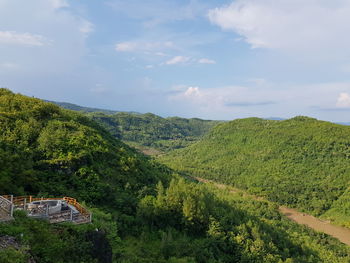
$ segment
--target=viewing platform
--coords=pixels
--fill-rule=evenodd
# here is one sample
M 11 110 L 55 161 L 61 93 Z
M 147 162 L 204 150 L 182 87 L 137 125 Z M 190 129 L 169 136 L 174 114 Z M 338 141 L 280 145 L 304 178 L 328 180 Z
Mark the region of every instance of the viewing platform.
M 77 224 L 81 224 L 90 223 L 92 219 L 92 214 L 88 210 L 78 203 L 76 199 L 70 197 L 54 198 L 46 198 L 42 197 L 40 198 L 29 196 L 23 196 L 15 197 L 11 195 L 4 195 L 0 197 L 0 222 L 9 221 L 13 219 L 13 210 L 21 210 L 26 211 L 28 217 L 47 220 L 51 223 L 71 222 Z

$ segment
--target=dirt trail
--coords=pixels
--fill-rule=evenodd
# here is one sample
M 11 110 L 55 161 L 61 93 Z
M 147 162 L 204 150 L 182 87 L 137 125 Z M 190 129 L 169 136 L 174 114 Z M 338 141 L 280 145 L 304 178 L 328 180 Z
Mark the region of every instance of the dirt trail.
M 300 212 L 294 209 L 288 208 L 283 206 L 279 206 L 279 211 L 291 220 L 295 221 L 296 223 L 305 225 L 319 232 L 323 232 L 340 240 L 341 242 L 350 246 L 350 229 L 343 227 L 333 225 L 328 221 L 324 221 L 317 218 L 313 216 Z M 215 181 L 207 180 L 202 178 L 194 177 L 199 181 L 205 183 L 212 183 L 217 187 L 221 189 L 229 188 L 231 193 L 236 193 L 240 192 L 247 196 L 251 197 L 257 200 L 264 200 L 263 198 L 252 195 L 247 193 L 242 190 L 229 186 L 222 184 L 213 182 Z

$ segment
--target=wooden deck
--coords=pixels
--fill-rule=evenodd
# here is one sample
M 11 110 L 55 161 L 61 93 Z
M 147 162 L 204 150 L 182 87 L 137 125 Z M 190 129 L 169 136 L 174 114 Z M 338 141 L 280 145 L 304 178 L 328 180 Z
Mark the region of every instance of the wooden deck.
M 20 196 L 14 197 L 10 195 L 4 195 L 0 197 L 0 221 L 7 221 L 12 219 L 12 212 L 10 217 L 8 210 L 7 212 L 3 209 L 1 209 L 1 204 L 12 204 L 12 211 L 15 209 L 27 211 L 28 215 L 33 218 L 45 219 L 52 223 L 71 222 L 75 224 L 81 224 L 90 223 L 92 219 L 92 214 L 75 199 L 70 197 L 53 198 L 49 198 L 28 196 Z M 59 200 L 65 201 L 68 205 L 68 209 L 63 211 L 52 214 L 49 213 L 49 206 L 39 205 L 33 208 L 29 208 L 27 204 L 37 201 L 42 201 L 44 200 L 48 200 L 52 201 Z

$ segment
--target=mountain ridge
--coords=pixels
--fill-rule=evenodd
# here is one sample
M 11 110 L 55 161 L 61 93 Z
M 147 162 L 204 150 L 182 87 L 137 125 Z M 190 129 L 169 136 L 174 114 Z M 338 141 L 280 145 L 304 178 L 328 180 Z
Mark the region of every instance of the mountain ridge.
M 53 224 L 40 220 L 30 219 L 21 211 L 16 211 L 14 220 L 6 224 L 0 224 L 0 236 L 7 236 L 15 240 L 24 250 L 12 245 L 0 250 L 0 261 L 8 263 L 26 263 L 34 260 L 41 263 L 81 263 L 141 262 L 146 263 L 207 263 L 252 262 L 289 263 L 294 262 L 317 263 L 323 262 L 346 263 L 350 258 L 349 248 L 332 238 L 298 225 L 281 216 L 275 204 L 219 191 L 209 186 L 190 181 L 178 176 L 176 172 L 159 163 L 153 158 L 143 155 L 115 138 L 96 122 L 78 112 L 62 109 L 56 105 L 13 93 L 5 89 L 0 89 L 0 193 L 21 195 L 48 196 L 68 195 L 76 198 L 93 213 L 91 224 L 82 225 L 64 224 Z
M 265 120 L 257 118 L 242 119 L 220 124 L 201 140 L 184 149 L 177 150 L 159 158 L 166 164 L 173 168 L 183 172 L 187 172 L 226 183 L 230 183 L 239 188 L 246 189 L 252 193 L 264 196 L 273 201 L 292 206 L 337 222 L 350 227 L 350 215 L 347 208 L 340 206 L 341 201 L 336 202 L 346 191 L 350 182 L 350 165 L 348 165 L 350 138 L 350 127 L 302 116 L 298 116 L 291 119 L 282 121 Z M 338 214 L 326 213 L 329 209 L 335 209 Z M 344 200 L 349 200 L 344 195 Z

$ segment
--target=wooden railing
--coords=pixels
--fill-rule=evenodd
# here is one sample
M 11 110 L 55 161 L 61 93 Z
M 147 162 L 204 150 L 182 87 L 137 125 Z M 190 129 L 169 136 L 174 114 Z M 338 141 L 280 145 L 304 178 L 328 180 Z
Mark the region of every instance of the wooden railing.
M 81 223 L 87 223 L 92 221 L 92 214 L 84 207 L 79 203 L 78 203 L 76 199 L 69 197 L 64 197 L 63 199 L 69 204 L 75 207 L 79 212 L 79 214 L 75 214 L 72 219 L 73 221 Z
M 80 214 L 85 215 L 90 215 L 90 212 L 84 207 L 79 203 L 78 203 L 76 199 L 68 197 L 63 197 L 63 201 L 64 199 L 68 204 L 72 205 L 78 210 Z
M 73 206 L 79 213 L 80 214 L 75 214 L 71 213 L 70 220 L 71 221 L 79 223 L 87 223 L 91 222 L 92 218 L 92 214 L 84 207 L 74 198 L 69 197 L 53 198 L 48 197 L 50 198 L 39 197 L 41 198 L 30 196 L 20 196 L 14 197 L 10 195 L 2 195 L 4 196 L 0 196 L 1 197 L 5 200 L 11 203 L 11 200 L 14 207 L 20 209 L 26 210 L 27 207 L 26 204 L 36 201 L 47 200 L 65 200 L 68 204 Z M 66 214 L 66 212 L 63 213 Z M 13 207 L 12 210 L 13 212 Z M 69 220 L 64 220 L 67 221 Z

